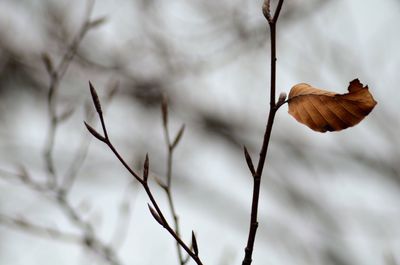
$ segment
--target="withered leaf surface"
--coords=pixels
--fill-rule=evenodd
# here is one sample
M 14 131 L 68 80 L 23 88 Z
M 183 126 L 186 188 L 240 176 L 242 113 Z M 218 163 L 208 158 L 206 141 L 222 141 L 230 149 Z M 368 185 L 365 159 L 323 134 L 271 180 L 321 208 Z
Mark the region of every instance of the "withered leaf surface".
M 321 132 L 332 131 L 339 131 L 357 124 L 370 113 L 377 103 L 369 91 L 367 86 L 365 86 L 357 79 L 350 82 L 348 89 L 349 92 L 345 94 L 339 94 L 316 88 L 304 83 L 298 84 L 292 87 L 288 97 L 289 113 L 298 121 L 306 125 L 313 130 Z

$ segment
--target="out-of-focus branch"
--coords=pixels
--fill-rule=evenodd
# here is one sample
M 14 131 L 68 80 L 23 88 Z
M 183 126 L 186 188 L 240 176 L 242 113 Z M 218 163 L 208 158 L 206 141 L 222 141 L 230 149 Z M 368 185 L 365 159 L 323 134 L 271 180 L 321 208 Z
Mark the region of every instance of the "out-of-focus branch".
M 20 172 L 13 172 L 2 169 L 0 169 L 0 176 L 3 177 L 7 177 L 7 179 L 17 180 L 23 183 L 28 187 L 33 190 L 40 192 L 46 192 L 48 191 L 48 187 L 32 179 L 27 171 L 24 167 L 20 167 Z
M 42 236 L 47 235 L 63 241 L 72 241 L 83 244 L 87 248 L 104 259 L 110 264 L 115 265 L 122 265 L 112 248 L 101 241 L 96 234 L 94 229 L 90 222 L 84 220 L 76 209 L 71 205 L 66 196 L 67 194 L 61 189 L 55 189 L 51 190 L 35 182 L 27 172 L 19 173 L 13 173 L 1 170 L 0 173 L 7 173 L 7 175 L 16 177 L 29 188 L 41 194 L 46 194 L 50 195 L 49 199 L 53 202 L 64 212 L 66 216 L 73 224 L 79 228 L 83 235 L 79 236 L 71 235 L 53 228 L 42 227 L 23 220 L 21 219 L 8 217 L 0 214 L 0 223 Z
M 119 212 L 113 235 L 110 242 L 114 249 L 120 248 L 123 244 L 128 235 L 128 231 L 130 227 L 130 222 L 133 211 L 132 206 L 133 203 L 136 199 L 138 193 L 132 191 L 136 191 L 138 187 L 135 182 L 132 182 L 127 188 L 120 203 L 119 208 Z M 132 200 L 132 194 L 136 195 Z
M 115 265 L 121 265 L 121 263 L 111 247 L 102 242 L 97 236 L 93 227 L 89 222 L 84 220 L 76 210 L 70 203 L 62 192 L 60 192 L 57 198 L 57 202 L 60 207 L 69 218 L 83 233 L 83 244 L 90 250 L 94 253 L 102 257 L 106 261 L 110 264 Z
M 72 234 L 60 231 L 54 228 L 41 226 L 34 224 L 30 221 L 20 218 L 11 217 L 1 214 L 0 215 L 0 223 L 9 227 L 43 237 L 48 238 L 55 239 L 64 242 L 68 243 L 81 244 L 82 241 L 79 235 Z
M 44 149 L 44 156 L 47 174 L 47 183 L 41 183 L 32 178 L 28 171 L 21 166 L 21 173 L 1 172 L 20 180 L 29 188 L 41 194 L 46 194 L 48 198 L 56 204 L 63 212 L 69 221 L 79 228 L 81 236 L 72 236 L 52 228 L 42 227 L 16 218 L 1 217 L 1 222 L 40 235 L 50 235 L 57 239 L 74 241 L 79 242 L 86 248 L 101 258 L 109 264 L 116 265 L 122 264 L 112 248 L 108 245 L 102 242 L 96 233 L 95 229 L 90 222 L 84 219 L 68 199 L 68 193 L 85 159 L 89 144 L 82 144 L 77 150 L 74 158 L 67 170 L 66 175 L 60 184 L 54 161 L 53 151 L 55 143 L 56 131 L 60 124 L 71 116 L 73 109 L 71 108 L 60 114 L 57 113 L 57 107 L 59 103 L 57 97 L 60 83 L 73 59 L 83 38 L 89 30 L 100 25 L 104 22 L 104 18 L 90 20 L 90 16 L 93 6 L 94 1 L 89 1 L 84 23 L 61 59 L 60 63 L 55 67 L 49 55 L 43 54 L 43 60 L 50 79 L 47 97 L 48 109 L 50 125 L 47 134 L 46 143 Z M 116 90 L 116 86 L 109 91 L 106 102 L 110 101 Z
M 166 193 L 168 199 L 168 203 L 170 208 L 170 211 L 174 221 L 174 229 L 177 235 L 180 236 L 179 219 L 176 210 L 173 198 L 172 197 L 171 185 L 172 181 L 172 173 L 173 153 L 183 134 L 185 126 L 183 124 L 173 140 L 171 141 L 169 130 L 168 121 L 168 105 L 166 97 L 164 97 L 162 103 L 162 108 L 163 126 L 165 138 L 166 143 L 168 152 L 167 157 L 167 163 L 166 184 L 162 184 L 159 180 L 158 183 L 163 189 Z M 180 265 L 184 265 L 188 260 L 183 257 L 182 253 L 181 248 L 178 242 L 176 242 L 176 245 L 179 262 Z
M 53 151 L 57 128 L 59 123 L 65 120 L 65 116 L 69 116 L 73 109 L 68 109 L 63 113 L 59 115 L 57 113 L 57 100 L 59 85 L 70 65 L 78 49 L 81 42 L 88 31 L 93 28 L 99 25 L 98 19 L 91 21 L 90 16 L 94 5 L 94 1 L 88 1 L 88 5 L 84 21 L 78 32 L 62 57 L 58 65 L 55 68 L 51 58 L 48 54 L 43 54 L 43 60 L 50 78 L 48 90 L 47 102 L 50 125 L 47 134 L 44 150 L 44 157 L 47 170 L 49 174 L 48 177 L 48 183 L 49 187 L 56 187 L 57 183 L 57 174 L 53 159 Z

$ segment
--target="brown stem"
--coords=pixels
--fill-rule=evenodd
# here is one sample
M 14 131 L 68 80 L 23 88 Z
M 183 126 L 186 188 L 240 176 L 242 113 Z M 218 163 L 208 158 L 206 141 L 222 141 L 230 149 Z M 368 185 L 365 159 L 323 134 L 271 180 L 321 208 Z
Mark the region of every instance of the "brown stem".
M 151 202 L 161 219 L 164 225 L 164 227 L 174 238 L 179 244 L 192 258 L 198 265 L 202 265 L 202 263 L 199 257 L 187 246 L 176 232 L 171 227 L 168 223 L 164 216 L 155 199 L 147 183 L 146 182 L 143 186 Z
M 181 239 L 179 235 L 170 225 L 164 216 L 157 202 L 152 193 L 148 184 L 147 177 L 142 179 L 126 162 L 112 143 L 109 137 L 100 104 L 97 94 L 93 86 L 90 85 L 91 89 L 93 102 L 96 108 L 101 124 L 103 132 L 103 136 L 97 136 L 96 138 L 105 143 L 111 150 L 117 158 L 128 171 L 142 186 L 151 202 L 151 203 L 155 210 L 155 214 L 151 208 L 150 209 L 153 215 L 156 219 L 169 233 L 176 241 L 190 256 L 198 265 L 203 265 L 197 253 L 193 252 L 187 244 Z M 86 124 L 87 127 L 92 134 L 99 135 L 99 133 L 94 131 L 95 130 Z
M 268 21 L 270 30 L 271 52 L 271 70 L 270 93 L 270 109 L 262 146 L 259 156 L 259 160 L 256 172 L 253 177 L 254 182 L 253 187 L 253 192 L 251 212 L 250 225 L 247 244 L 245 250 L 245 256 L 242 262 L 242 265 L 250 265 L 252 262 L 252 256 L 258 224 L 257 218 L 258 216 L 258 209 L 261 179 L 266 158 L 275 116 L 278 109 L 281 105 L 276 104 L 276 54 L 276 24 L 284 0 L 279 0 L 279 2 L 273 17 L 269 13 L 269 7 L 268 5 L 264 11 L 264 12 Z M 265 3 L 269 5 L 269 1 Z

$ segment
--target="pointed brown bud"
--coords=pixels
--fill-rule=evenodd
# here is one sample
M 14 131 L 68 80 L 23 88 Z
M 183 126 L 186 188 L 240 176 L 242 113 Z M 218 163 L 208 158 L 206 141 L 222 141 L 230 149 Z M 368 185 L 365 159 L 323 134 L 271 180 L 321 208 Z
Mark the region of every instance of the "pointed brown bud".
M 89 82 L 90 90 L 92 97 L 93 102 L 96 109 L 96 110 L 101 116 L 102 112 L 100 101 L 97 93 L 94 87 L 90 81 Z
M 146 156 L 143 169 L 143 179 L 146 183 L 147 182 L 149 173 L 149 158 L 147 153 Z
M 185 124 L 183 124 L 177 134 L 171 146 L 172 149 L 174 149 L 179 142 L 183 135 L 185 128 Z
M 280 103 L 282 103 L 286 100 L 287 94 L 285 92 L 281 92 L 283 93 L 280 93 L 278 101 L 278 105 Z
M 94 137 L 103 142 L 106 142 L 106 138 L 97 132 L 95 129 L 85 122 L 84 123 L 85 125 L 88 130 Z
M 168 104 L 167 97 L 164 95 L 163 95 L 161 108 L 162 112 L 163 125 L 166 129 L 168 122 Z
M 251 158 L 248 152 L 246 147 L 244 145 L 244 152 L 246 161 L 248 166 L 250 170 L 252 175 L 255 176 L 255 169 Z
M 272 18 L 270 10 L 270 0 L 264 0 L 263 6 L 262 7 L 262 11 L 265 18 L 270 22 L 272 21 Z
M 46 68 L 47 72 L 51 75 L 52 75 L 54 70 L 53 63 L 51 58 L 47 53 L 43 53 L 42 56 L 42 60 Z
M 158 214 L 150 205 L 149 203 L 148 206 L 148 207 L 153 217 L 158 223 L 164 227 L 165 227 L 165 226 L 161 218 Z
M 198 256 L 199 252 L 198 250 L 198 246 L 196 238 L 194 233 L 192 230 L 192 244 L 193 250 L 195 255 Z

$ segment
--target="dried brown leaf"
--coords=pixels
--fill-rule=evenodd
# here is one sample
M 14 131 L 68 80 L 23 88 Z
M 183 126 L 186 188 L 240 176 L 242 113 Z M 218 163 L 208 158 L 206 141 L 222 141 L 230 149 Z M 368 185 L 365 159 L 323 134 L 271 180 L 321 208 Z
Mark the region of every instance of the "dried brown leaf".
M 316 88 L 304 83 L 295 85 L 290 91 L 288 100 L 289 106 L 289 113 L 298 121 L 306 125 L 313 130 L 321 132 L 332 131 L 339 131 L 356 125 L 370 113 L 377 103 L 369 91 L 367 86 L 365 86 L 357 79 L 350 82 L 348 89 L 349 92 L 345 94 L 339 94 Z

